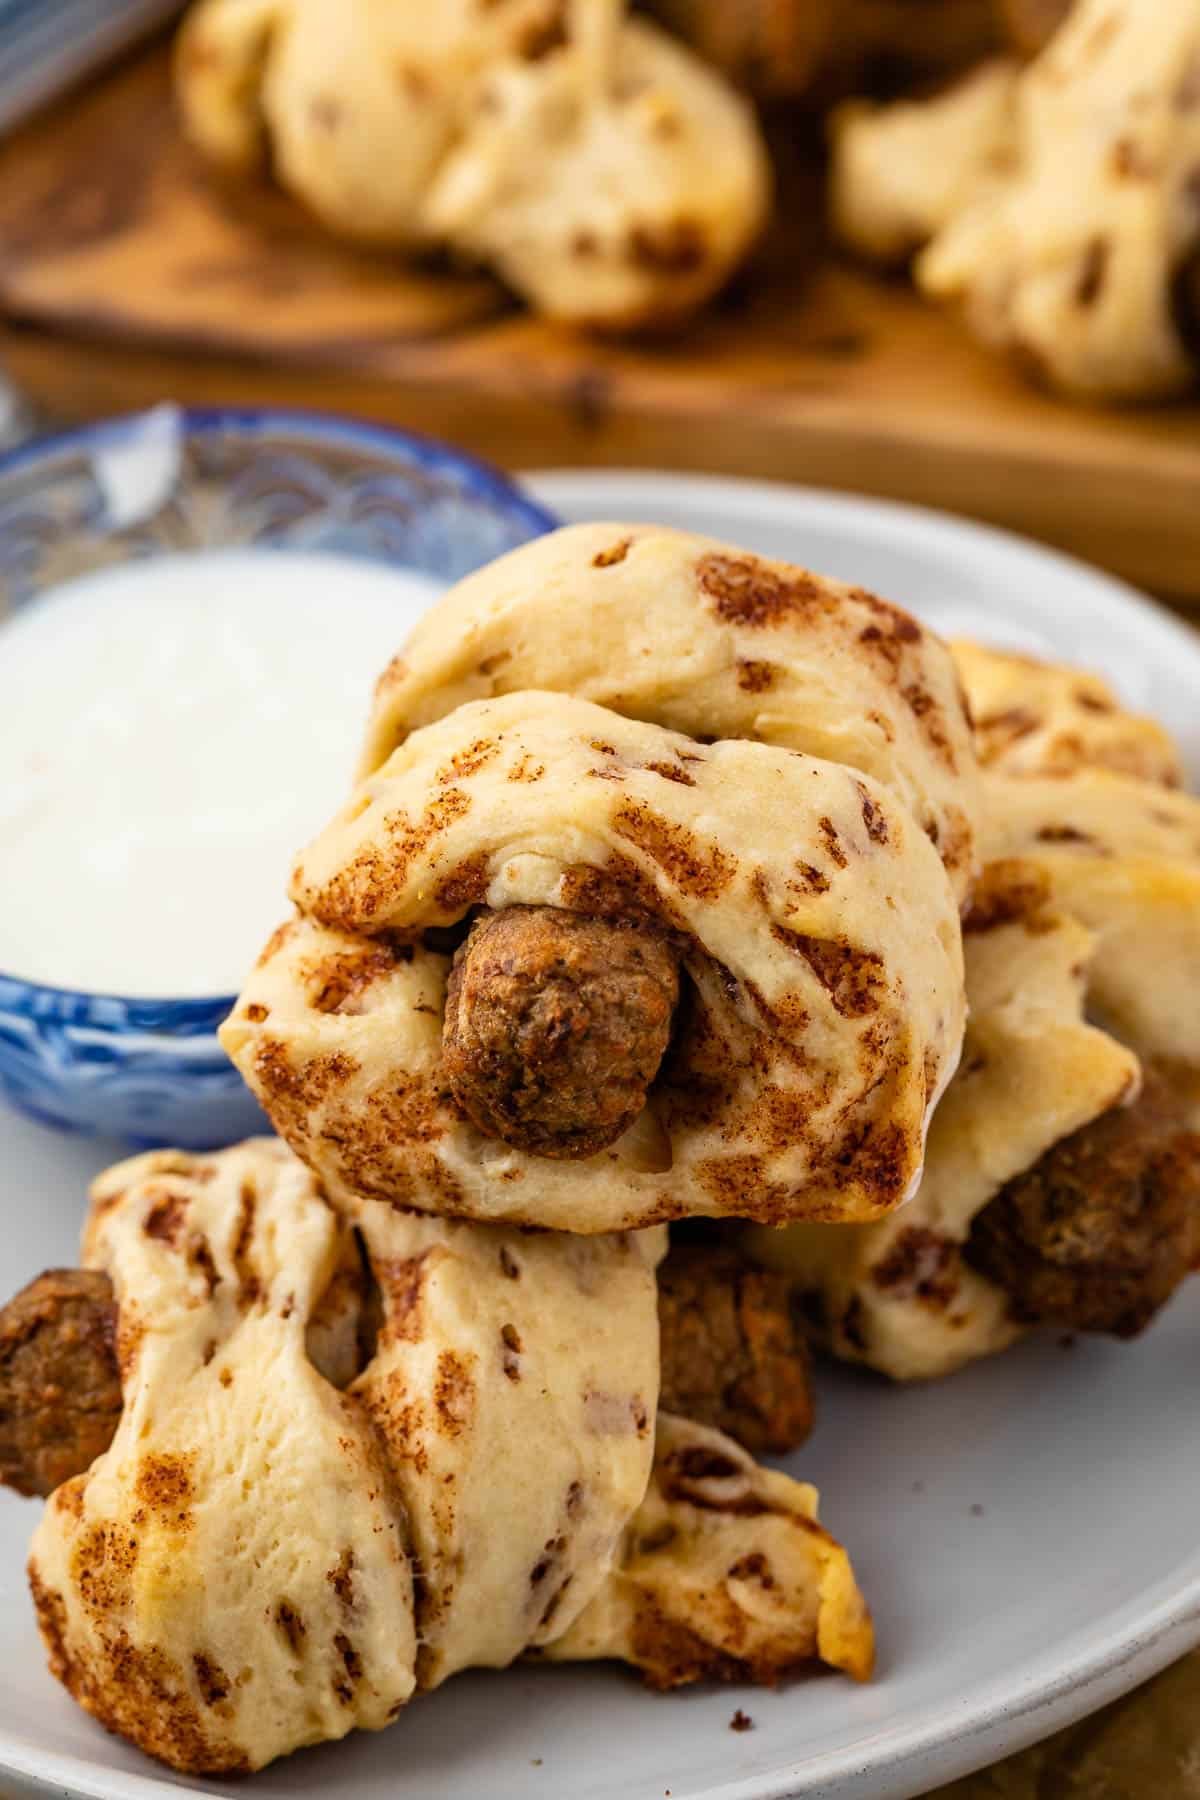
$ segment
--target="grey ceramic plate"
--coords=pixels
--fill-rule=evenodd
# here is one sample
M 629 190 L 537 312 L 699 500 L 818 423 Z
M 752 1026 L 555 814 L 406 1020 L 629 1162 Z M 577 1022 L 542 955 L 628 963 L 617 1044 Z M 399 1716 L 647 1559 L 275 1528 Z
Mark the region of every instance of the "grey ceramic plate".
M 343 1800 L 564 1800 L 776 1800 L 783 1796 L 882 1800 L 916 1793 L 1013 1750 L 1111 1698 L 1200 1641 L 1200 1455 L 1195 1372 L 1200 1333 L 1200 1282 L 1133 1346 L 1039 1338 L 942 1386 L 900 1391 L 843 1370 L 822 1373 L 822 1421 L 794 1468 L 822 1486 L 825 1517 L 849 1545 L 876 1614 L 881 1652 L 878 1680 L 865 1689 L 822 1675 L 770 1694 L 722 1688 L 653 1697 L 617 1669 L 527 1670 L 461 1679 L 414 1708 L 386 1733 L 294 1757 L 246 1783 L 176 1782 L 89 1724 L 45 1675 L 23 1588 L 22 1561 L 34 1507 L 0 1497 L 0 1789 L 118 1800 L 166 1800 L 183 1792 L 298 1797 L 332 1790 Z M 654 518 L 695 526 L 870 584 L 942 624 L 1076 657 L 1107 669 L 1133 701 L 1151 706 L 1185 739 L 1200 774 L 1200 647 L 1187 633 L 1105 578 L 1015 541 L 923 513 L 789 490 L 643 475 L 550 477 L 534 485 L 547 504 L 567 517 Z M 106 1153 L 0 1113 L 0 1288 L 7 1292 L 47 1263 L 72 1260 L 83 1186 Z M 736 1735 L 728 1723 L 740 1705 L 756 1728 Z

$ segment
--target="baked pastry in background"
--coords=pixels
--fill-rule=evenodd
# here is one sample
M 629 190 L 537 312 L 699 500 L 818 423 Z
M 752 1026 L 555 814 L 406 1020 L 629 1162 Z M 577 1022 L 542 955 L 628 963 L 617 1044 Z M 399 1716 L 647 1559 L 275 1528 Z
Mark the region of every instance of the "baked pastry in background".
M 274 31 L 284 14 L 284 0 L 202 0 L 188 11 L 175 46 L 175 90 L 186 134 L 210 161 L 235 176 L 256 172 L 265 160 L 267 141 L 261 99 L 261 83 Z
M 830 206 L 833 227 L 841 241 L 860 254 L 885 263 L 906 262 L 970 203 L 986 183 L 999 178 L 1011 163 L 1016 147 L 1014 93 L 1020 67 L 1015 60 L 993 57 L 936 97 L 897 101 L 882 107 L 870 100 L 848 100 L 833 113 Z
M 1200 368 L 1200 200 L 1194 179 L 1200 156 L 1200 13 L 1195 0 L 1080 0 L 1041 52 L 1012 82 L 1010 105 L 1000 104 L 1004 77 L 993 75 L 987 107 L 978 75 L 964 94 L 902 104 L 903 112 L 857 108 L 834 125 L 834 207 L 848 242 L 869 254 L 889 253 L 924 230 L 929 239 L 914 265 L 918 285 L 929 295 L 960 304 L 969 328 L 1055 388 L 1101 398 L 1132 399 L 1165 397 L 1193 385 Z M 945 163 L 959 159 L 978 173 L 970 189 L 949 192 Z M 903 181 L 892 172 L 889 148 L 903 147 Z
M 624 20 L 616 0 L 573 0 L 570 36 L 561 48 L 533 62 L 509 58 L 492 66 L 481 80 L 469 125 L 426 196 L 427 219 L 436 236 L 488 265 L 538 310 L 550 316 L 610 329 L 661 325 L 695 309 L 742 259 L 765 221 L 770 193 L 770 164 L 745 102 L 699 59 L 644 20 Z
M 462 131 L 482 75 L 496 58 L 537 53 L 560 32 L 560 9 L 548 0 L 503 0 L 485 7 L 468 0 L 441 0 L 432 8 L 403 0 L 287 0 L 263 65 L 260 102 L 273 175 L 334 232 L 385 248 L 421 246 L 436 240 L 428 218 L 427 192 Z
M 720 286 L 749 249 L 764 222 L 770 195 L 769 162 L 752 112 L 715 72 L 648 22 L 626 20 L 622 0 L 460 0 L 430 8 L 411 0 L 200 0 L 180 33 L 175 75 L 186 131 L 205 156 L 238 174 L 264 166 L 333 231 L 384 248 L 443 246 L 493 267 L 521 296 L 549 315 L 612 329 L 660 323 L 692 310 Z
M 654 1271 L 666 1234 L 580 1238 L 499 1230 L 369 1207 L 352 1230 L 329 1206 L 312 1176 L 277 1141 L 259 1140 L 210 1157 L 159 1151 L 118 1166 L 96 1181 L 83 1243 L 86 1266 L 112 1280 L 123 1406 L 110 1447 L 52 1494 L 34 1537 L 28 1574 L 53 1671 L 88 1712 L 150 1754 L 189 1774 L 246 1772 L 303 1745 L 389 1724 L 409 1700 L 467 1666 L 504 1666 L 520 1655 L 622 1657 L 660 1687 L 709 1676 L 767 1681 L 816 1656 L 861 1678 L 871 1672 L 872 1630 L 845 1553 L 817 1523 L 812 1489 L 759 1469 L 725 1436 L 664 1413 L 655 1427 L 659 1345 Z
M 562 38 L 563 0 L 446 0 L 425 9 L 407 0 L 200 0 L 186 14 L 175 50 L 176 91 L 187 134 L 206 157 L 237 175 L 268 167 L 332 229 L 361 240 L 402 247 L 429 241 L 423 213 L 424 191 L 463 127 L 480 73 L 499 57 L 539 56 Z

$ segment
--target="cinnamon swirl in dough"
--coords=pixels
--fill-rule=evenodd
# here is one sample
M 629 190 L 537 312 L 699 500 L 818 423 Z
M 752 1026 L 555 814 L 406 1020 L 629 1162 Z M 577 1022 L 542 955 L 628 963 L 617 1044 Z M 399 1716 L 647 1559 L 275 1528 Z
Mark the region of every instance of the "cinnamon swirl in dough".
M 1158 720 L 1125 710 L 1109 683 L 1091 671 L 1049 662 L 959 639 L 950 646 L 970 704 L 980 764 L 1002 774 L 1060 776 L 1085 767 L 1109 769 L 1172 789 L 1183 784 L 1183 770 L 1178 748 Z
M 719 287 L 748 251 L 765 223 L 771 192 L 770 166 L 752 111 L 737 92 L 682 45 L 643 19 L 625 19 L 621 0 L 569 0 L 564 45 L 536 62 L 509 58 L 495 64 L 482 79 L 466 132 L 441 169 L 428 197 L 428 218 L 435 234 L 489 265 L 545 315 L 613 330 L 660 325 L 692 310 Z
M 761 1219 L 870 1219 L 898 1206 L 919 1179 L 926 1123 L 958 1060 L 963 1022 L 961 940 L 955 895 L 933 845 L 892 791 L 852 769 L 791 750 L 733 739 L 707 744 L 560 694 L 522 692 L 463 706 L 404 740 L 297 862 L 291 891 L 301 913 L 271 940 L 221 1038 L 283 1135 L 348 1210 L 373 1196 L 438 1213 L 588 1232 L 617 1230 L 696 1213 Z M 450 959 L 435 937 L 477 907 L 547 909 L 616 919 L 671 946 L 684 981 L 668 1047 L 634 1122 L 606 1149 L 535 1141 L 458 1104 L 443 1053 Z M 524 1090 L 553 1082 L 556 1052 L 596 1030 L 594 997 L 572 993 L 564 960 L 562 1000 L 531 1014 L 515 997 L 509 1048 L 489 1036 L 492 1110 L 524 1111 Z
M 510 552 L 454 586 L 421 621 L 379 682 L 359 773 L 370 776 L 409 734 L 466 702 L 529 688 L 562 692 L 702 740 L 743 738 L 796 750 L 859 770 L 894 791 L 938 849 L 957 894 L 963 899 L 975 870 L 976 775 L 970 727 L 955 667 L 945 643 L 909 614 L 868 592 L 700 535 L 653 525 L 588 523 L 566 527 Z
M 900 1215 L 846 1232 L 812 1227 L 751 1234 L 753 1254 L 786 1272 L 805 1298 L 819 1333 L 839 1354 L 904 1378 L 938 1375 L 1005 1346 L 1033 1320 L 1129 1336 L 1144 1328 L 1200 1256 L 1200 802 L 1165 785 L 1180 775 L 1180 758 L 1165 731 L 1122 710 L 1107 685 L 1073 671 L 958 646 L 968 687 L 987 707 L 978 723 L 985 762 L 982 844 L 988 861 L 964 929 L 969 1020 L 962 1062 L 932 1123 L 922 1187 Z M 1113 762 L 1139 767 L 1148 779 L 1115 771 Z
M 871 1625 L 844 1552 L 816 1523 L 813 1490 L 757 1468 L 721 1434 L 666 1417 L 654 1449 L 659 1357 L 654 1268 L 666 1244 L 663 1231 L 584 1238 L 439 1221 L 372 1203 L 360 1209 L 356 1231 L 330 1207 L 316 1181 L 277 1140 L 256 1140 L 208 1157 L 158 1151 L 118 1166 L 96 1181 L 83 1245 L 87 1266 L 112 1280 L 123 1405 L 110 1446 L 51 1495 L 33 1541 L 28 1573 L 52 1670 L 86 1711 L 148 1753 L 189 1774 L 244 1773 L 301 1746 L 388 1724 L 411 1698 L 467 1666 L 502 1666 L 524 1652 L 626 1656 L 660 1686 L 713 1673 L 767 1680 L 814 1656 L 861 1677 L 871 1668 Z
M 1009 1180 L 1032 1167 L 1055 1143 L 1135 1094 L 1141 1077 L 1137 1056 L 1085 1020 L 1085 1004 L 1097 943 L 1086 927 L 1050 904 L 1048 885 L 1031 866 L 1012 862 L 987 870 L 965 936 L 969 1019 L 962 1063 L 931 1124 L 923 1182 L 907 1208 L 876 1224 L 842 1229 L 817 1226 L 751 1232 L 748 1246 L 758 1259 L 789 1274 L 821 1339 L 843 1359 L 865 1362 L 900 1380 L 941 1376 L 1011 1343 L 1022 1329 L 1006 1293 L 969 1265 L 962 1252 L 973 1221 Z
M 658 1422 L 653 1473 L 645 1498 L 627 1527 L 615 1573 L 567 1630 L 541 1653 L 550 1661 L 615 1658 L 635 1664 L 655 1688 L 671 1688 L 701 1677 L 774 1684 L 790 1669 L 815 1657 L 864 1681 L 871 1675 L 874 1658 L 873 1630 L 844 1549 L 816 1523 L 816 1490 L 773 1470 L 762 1469 L 720 1433 L 661 1412 Z

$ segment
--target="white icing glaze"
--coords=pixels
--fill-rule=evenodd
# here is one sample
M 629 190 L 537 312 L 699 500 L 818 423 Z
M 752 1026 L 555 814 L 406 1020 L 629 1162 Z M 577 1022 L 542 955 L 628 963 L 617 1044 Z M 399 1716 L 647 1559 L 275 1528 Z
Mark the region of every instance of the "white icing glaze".
M 287 913 L 286 886 L 291 857 L 338 805 L 350 781 L 371 683 L 438 589 L 427 576 L 339 556 L 247 550 L 182 553 L 100 571 L 71 582 L 0 628 L 0 953 L 0 970 L 29 979 L 89 991 L 161 997 L 233 993 L 272 926 Z

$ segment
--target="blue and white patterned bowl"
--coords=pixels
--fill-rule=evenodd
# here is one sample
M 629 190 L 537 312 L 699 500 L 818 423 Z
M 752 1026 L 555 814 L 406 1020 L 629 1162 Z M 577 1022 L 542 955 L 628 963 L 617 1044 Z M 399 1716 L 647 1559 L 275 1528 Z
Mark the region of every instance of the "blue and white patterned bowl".
M 557 524 L 554 518 L 496 471 L 449 447 L 395 430 L 317 414 L 252 411 L 187 411 L 167 407 L 40 441 L 0 457 L 0 616 L 37 603 L 39 596 L 66 579 L 121 561 L 183 550 L 244 546 L 338 552 L 406 567 L 450 582 Z M 264 1120 L 214 1036 L 234 997 L 156 1000 L 74 992 L 0 974 L 0 1092 L 34 1118 L 58 1128 L 97 1132 L 134 1142 L 207 1149 L 263 1128 Z

